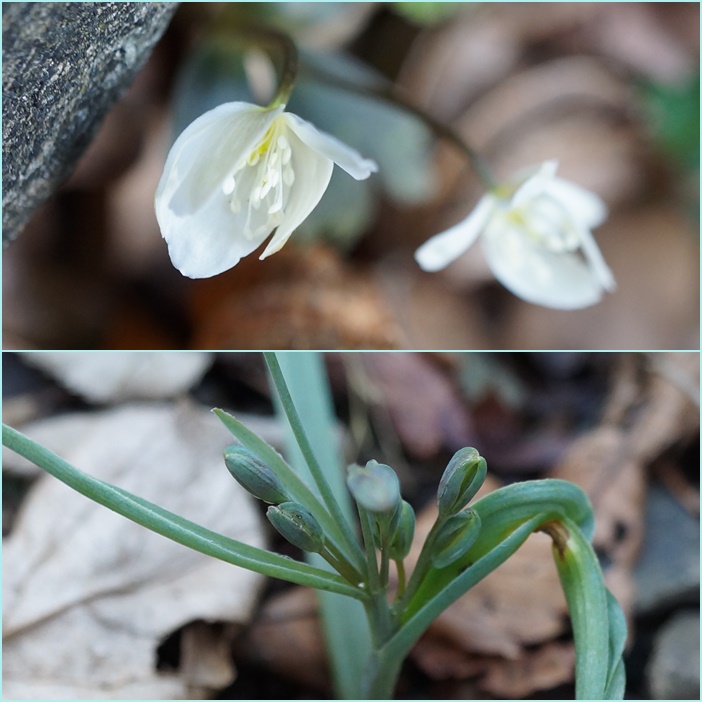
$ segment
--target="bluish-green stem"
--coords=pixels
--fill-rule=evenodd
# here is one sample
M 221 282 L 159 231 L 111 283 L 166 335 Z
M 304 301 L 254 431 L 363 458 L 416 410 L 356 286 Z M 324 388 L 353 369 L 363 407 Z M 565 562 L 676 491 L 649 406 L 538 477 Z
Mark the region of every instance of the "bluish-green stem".
M 450 515 L 439 515 L 429 532 L 426 538 L 414 569 L 413 570 L 408 583 L 406 589 L 399 600 L 397 607 L 401 610 L 412 597 L 419 587 L 424 577 L 431 566 L 431 558 L 434 544 L 439 531 Z
M 366 606 L 366 610 L 368 614 L 372 640 L 375 649 L 384 643 L 392 633 L 392 625 L 391 612 L 387 599 L 387 575 L 383 581 L 382 568 L 379 570 L 377 558 L 372 515 L 360 505 L 358 505 L 359 518 L 366 552 L 366 558 L 368 566 L 368 581 L 367 586 L 370 599 Z
M 288 435 L 287 451 L 291 464 L 302 478 L 315 481 L 313 470 L 323 473 L 330 492 L 344 518 L 342 525 L 330 517 L 336 531 L 324 535 L 332 535 L 343 547 L 344 541 L 340 534 L 344 526 L 355 519 L 345 480 L 345 463 L 339 440 L 328 381 L 322 355 L 310 352 L 275 354 L 280 374 L 271 379 L 277 396 L 276 409 L 290 420 L 288 424 L 297 428 Z M 374 611 L 369 594 L 367 611 L 357 602 L 320 591 L 318 598 L 321 624 L 324 634 L 336 695 L 339 699 L 358 699 L 366 652 L 372 647 L 372 640 L 366 613 Z M 363 561 L 353 584 L 363 583 L 364 592 L 368 593 L 365 565 Z M 306 554 L 307 561 L 314 565 L 318 563 L 316 554 Z M 353 544 L 362 557 L 362 550 L 353 536 Z M 308 437 L 312 437 L 314 452 L 309 444 Z M 282 399 L 290 397 L 286 408 Z M 298 437 L 302 437 L 302 447 L 298 442 Z
M 359 569 L 363 567 L 364 556 L 351 527 L 344 515 L 331 489 L 308 438 L 294 404 L 283 375 L 275 353 L 267 352 L 265 356 L 271 377 L 296 440 L 324 502 L 333 520 L 338 526 L 340 535 L 343 540 L 346 552 L 353 560 L 354 565 Z

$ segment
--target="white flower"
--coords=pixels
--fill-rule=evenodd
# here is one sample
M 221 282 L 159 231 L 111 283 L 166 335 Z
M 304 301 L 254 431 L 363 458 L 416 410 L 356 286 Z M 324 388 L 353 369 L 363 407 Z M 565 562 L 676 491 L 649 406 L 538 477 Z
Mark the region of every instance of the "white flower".
M 210 277 L 229 269 L 257 248 L 275 230 L 274 235 L 261 255 L 261 259 L 278 251 L 319 202 L 329 183 L 334 162 L 359 181 L 378 169 L 373 161 L 361 157 L 356 151 L 293 114 L 284 112 L 284 105 L 273 108 L 263 108 L 240 101 L 222 105 L 202 115 L 183 131 L 169 153 L 155 197 L 156 216 L 173 264 L 182 274 L 192 278 Z
M 514 182 L 500 186 L 483 197 L 469 216 L 458 224 L 431 238 L 416 251 L 415 257 L 421 268 L 427 271 L 436 271 L 445 267 L 468 249 L 481 234 L 485 257 L 496 278 L 513 293 L 529 302 L 559 309 L 574 309 L 589 306 L 599 301 L 604 290 L 613 291 L 617 285 L 590 231 L 606 219 L 608 209 L 598 196 L 572 183 L 556 177 L 557 162 L 549 161 L 530 171 Z

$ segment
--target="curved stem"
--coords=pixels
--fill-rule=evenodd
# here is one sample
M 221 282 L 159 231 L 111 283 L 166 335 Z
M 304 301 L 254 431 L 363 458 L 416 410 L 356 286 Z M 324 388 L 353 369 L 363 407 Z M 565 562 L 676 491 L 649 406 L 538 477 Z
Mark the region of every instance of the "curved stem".
M 415 105 L 407 98 L 396 91 L 383 86 L 361 86 L 340 77 L 326 73 L 322 68 L 305 66 L 305 70 L 309 72 L 316 80 L 344 90 L 379 99 L 399 107 L 415 116 L 422 121 L 439 136 L 450 143 L 465 156 L 476 175 L 487 190 L 494 190 L 497 184 L 486 162 L 480 154 L 468 144 L 453 128 L 437 119 L 423 109 Z
M 240 42 L 260 48 L 264 48 L 270 53 L 275 52 L 280 55 L 280 72 L 276 92 L 267 107 L 272 109 L 287 103 L 292 92 L 298 71 L 298 52 L 296 46 L 289 36 L 272 28 L 255 25 L 230 27 L 218 30 L 226 41 L 231 42 L 232 32 Z

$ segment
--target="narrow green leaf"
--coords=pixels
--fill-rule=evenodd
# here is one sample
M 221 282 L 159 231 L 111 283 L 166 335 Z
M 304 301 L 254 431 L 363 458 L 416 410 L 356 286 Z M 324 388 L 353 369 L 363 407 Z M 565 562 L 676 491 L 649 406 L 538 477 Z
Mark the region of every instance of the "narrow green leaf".
M 609 669 L 604 699 L 611 700 L 623 700 L 625 689 L 625 670 L 622 658 L 627 638 L 627 622 L 621 607 L 616 599 L 609 590 L 606 590 L 609 631 Z
M 569 608 L 576 650 L 576 699 L 604 699 L 609 680 L 613 679 L 617 663 L 610 664 L 610 657 L 617 654 L 621 641 L 621 622 L 615 621 L 611 637 L 609 618 L 609 602 L 600 567 L 593 549 L 589 542 L 575 525 L 565 517 L 562 522 L 550 524 L 545 529 L 554 540 L 553 550 L 556 565 Z M 610 639 L 613 645 L 610 650 Z
M 341 502 L 349 499 L 343 486 L 334 492 L 329 484 L 333 475 L 338 478 L 342 476 L 338 445 L 330 446 L 329 480 L 322 468 L 309 440 L 308 432 L 316 431 L 320 436 L 316 440 L 321 444 L 324 439 L 333 441 L 333 431 L 332 422 L 328 421 L 324 430 L 316 426 L 319 421 L 319 413 L 314 409 L 315 415 L 306 427 L 299 415 L 285 379 L 278 356 L 271 352 L 264 353 L 270 376 L 300 452 L 319 491 L 322 499 L 331 517 L 334 528 L 332 533 L 343 541 L 344 549 L 353 564 L 362 569 L 363 554 L 348 520 L 350 509 L 342 510 Z M 295 365 L 306 369 L 309 380 L 315 382 L 317 403 L 325 403 L 324 413 L 330 413 L 331 400 L 325 397 L 322 388 L 322 373 L 321 358 L 311 353 L 302 354 L 288 353 L 285 357 L 289 365 L 292 360 Z M 304 393 L 308 398 L 312 398 L 308 387 Z M 338 487 L 343 484 L 337 480 Z M 339 500 L 336 496 L 335 492 L 339 493 Z
M 299 474 L 313 478 L 313 464 L 320 460 L 314 468 L 324 473 L 325 480 L 345 520 L 352 519 L 351 501 L 345 486 L 342 454 L 335 427 L 331 396 L 322 358 L 317 353 L 287 353 L 275 355 L 280 373 L 274 385 L 277 392 L 283 385 L 290 404 L 287 411 L 282 397 L 276 408 L 282 415 L 292 410 L 299 425 L 296 433 L 290 425 L 286 453 L 291 464 Z M 371 640 L 368 621 L 363 606 L 358 602 L 330 593 L 319 593 L 318 597 L 322 624 L 336 693 L 340 699 L 358 699 L 360 694 L 360 681 Z M 310 456 L 312 447 L 298 444 L 299 430 L 306 436 L 314 436 L 314 454 Z M 346 533 L 353 541 L 356 553 L 361 556 L 360 567 L 364 565 L 361 551 L 350 529 Z M 307 554 L 308 562 L 325 567 L 316 554 Z M 336 535 L 341 529 L 335 522 Z
M 262 549 L 257 548 L 224 536 L 183 518 L 126 491 L 82 472 L 52 452 L 21 433 L 3 424 L 2 444 L 26 458 L 70 487 L 96 502 L 155 532 L 202 553 L 267 576 L 274 577 L 363 600 L 367 597 L 361 590 L 348 584 L 345 580 L 334 574 Z

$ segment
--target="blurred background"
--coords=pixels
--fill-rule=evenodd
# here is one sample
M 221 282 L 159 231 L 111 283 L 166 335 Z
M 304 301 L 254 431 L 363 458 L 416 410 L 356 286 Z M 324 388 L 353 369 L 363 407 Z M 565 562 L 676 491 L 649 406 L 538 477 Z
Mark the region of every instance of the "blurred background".
M 629 621 L 626 699 L 699 699 L 699 357 L 698 353 L 326 354 L 339 431 L 349 463 L 375 459 L 392 465 L 418 517 L 416 548 L 434 519 L 437 483 L 451 455 L 462 446 L 475 446 L 488 461 L 487 491 L 515 481 L 551 477 L 574 481 L 589 494 L 596 516 L 595 546 L 608 584 L 621 603 Z M 5 697 L 18 699 L 333 699 L 313 592 L 268 580 L 188 551 L 92 503 L 5 449 L 3 455 L 3 684 Z M 273 413 L 264 362 L 259 353 L 107 353 L 3 354 L 3 420 L 44 444 L 81 469 L 227 535 L 298 558 L 300 554 L 276 536 L 262 515 L 266 507 L 241 490 L 224 467 L 221 451 L 232 439 L 209 409 L 223 407 L 281 451 L 285 432 Z M 399 699 L 572 699 L 574 648 L 548 537 L 535 533 L 516 554 L 437 619 L 407 659 L 396 695 Z
M 149 61 L 123 99 L 116 104 L 73 175 L 3 255 L 4 348 L 262 349 L 288 348 L 553 349 L 699 349 L 699 4 L 693 3 L 183 3 Z M 290 32 L 303 54 L 302 71 L 289 108 L 380 162 L 380 174 L 359 184 L 337 170 L 324 201 L 281 252 L 262 262 L 253 254 L 229 272 L 208 280 L 187 280 L 172 267 L 153 212 L 153 196 L 170 144 L 184 126 L 214 104 L 250 96 L 238 43 L 232 31 L 254 21 Z M 483 192 L 467 165 L 417 120 L 386 105 L 316 83 L 309 69 L 316 65 L 360 81 L 387 80 L 418 106 L 449 124 L 486 157 L 500 179 L 547 159 L 558 158 L 560 175 L 600 194 L 611 208 L 610 218 L 594 234 L 617 279 L 618 291 L 593 308 L 569 313 L 545 309 L 518 300 L 495 282 L 477 245 L 443 273 L 423 274 L 412 255 L 423 241 L 465 216 Z

